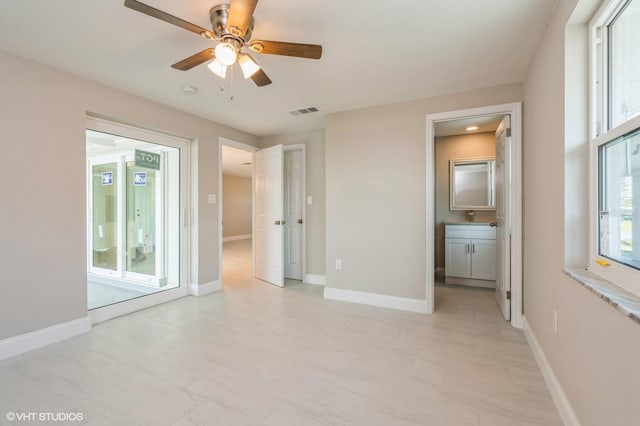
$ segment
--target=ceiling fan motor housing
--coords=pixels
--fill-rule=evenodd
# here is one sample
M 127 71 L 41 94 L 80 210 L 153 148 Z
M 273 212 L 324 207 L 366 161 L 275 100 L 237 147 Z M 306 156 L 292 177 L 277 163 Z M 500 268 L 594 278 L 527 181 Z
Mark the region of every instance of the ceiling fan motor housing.
M 228 24 L 229 4 L 221 4 L 212 7 L 209 12 L 212 29 L 218 40 L 230 41 L 228 39 L 234 39 L 238 41 L 242 44 L 246 43 L 250 40 L 252 31 L 254 26 L 254 21 L 253 17 L 244 37 L 241 37 L 241 33 L 240 30 L 232 28 L 228 28 Z

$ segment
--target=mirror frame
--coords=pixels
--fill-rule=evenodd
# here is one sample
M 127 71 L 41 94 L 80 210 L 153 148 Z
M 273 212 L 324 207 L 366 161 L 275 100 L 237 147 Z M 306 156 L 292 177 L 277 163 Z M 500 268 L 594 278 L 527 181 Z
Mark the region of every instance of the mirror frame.
M 487 157 L 483 158 L 463 159 L 450 160 L 450 210 L 453 211 L 468 210 L 491 211 L 496 210 L 495 201 L 495 157 Z M 455 167 L 458 165 L 475 164 L 477 163 L 485 163 L 489 166 L 488 175 L 489 184 L 488 187 L 488 194 L 487 194 L 489 202 L 487 205 L 460 205 L 456 203 L 455 188 Z

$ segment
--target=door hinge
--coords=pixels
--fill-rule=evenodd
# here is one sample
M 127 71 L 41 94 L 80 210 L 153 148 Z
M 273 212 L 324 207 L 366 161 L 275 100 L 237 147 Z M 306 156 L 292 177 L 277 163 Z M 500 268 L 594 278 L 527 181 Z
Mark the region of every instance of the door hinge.
M 506 298 L 507 300 L 511 300 L 511 291 L 507 291 L 506 294 Z
M 511 128 L 507 128 L 506 131 L 506 137 L 511 137 L 512 135 L 512 130 Z

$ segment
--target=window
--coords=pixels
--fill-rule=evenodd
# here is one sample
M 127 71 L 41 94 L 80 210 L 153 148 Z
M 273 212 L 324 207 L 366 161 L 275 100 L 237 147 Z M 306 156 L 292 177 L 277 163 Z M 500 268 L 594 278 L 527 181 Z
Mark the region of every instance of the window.
M 640 0 L 606 0 L 591 22 L 591 79 L 592 93 L 591 97 L 592 117 L 591 169 L 592 191 L 591 214 L 592 218 L 591 259 L 589 270 L 640 296 Z

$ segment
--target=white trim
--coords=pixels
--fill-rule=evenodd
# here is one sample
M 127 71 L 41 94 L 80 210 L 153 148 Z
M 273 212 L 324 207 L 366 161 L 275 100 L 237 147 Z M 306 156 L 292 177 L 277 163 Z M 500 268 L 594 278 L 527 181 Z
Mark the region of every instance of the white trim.
M 250 239 L 252 238 L 252 234 L 246 234 L 242 235 L 232 236 L 227 237 L 223 237 L 222 240 L 224 242 L 234 241 Z
M 364 292 L 325 287 L 324 292 L 324 299 L 354 303 L 393 309 L 424 314 L 428 312 L 428 300 L 404 298 L 393 296 Z
M 68 339 L 91 331 L 91 321 L 89 316 L 58 324 L 21 335 L 8 338 L 0 341 L 0 360 L 15 356 L 36 349 Z
M 545 355 L 525 317 L 523 315 L 523 332 L 537 362 L 550 393 L 564 425 L 573 426 L 580 426 L 580 423 L 560 383 L 554 373 Z
M 322 275 L 312 274 L 306 274 L 305 273 L 303 282 L 307 284 L 318 285 L 326 285 L 326 276 Z
M 222 290 L 222 285 L 220 280 L 216 280 L 208 283 L 197 285 L 199 284 L 193 283 L 190 286 L 190 294 L 194 296 L 202 296 L 216 292 Z
M 511 325 L 518 328 L 522 328 L 522 160 L 522 106 L 520 102 L 431 114 L 426 115 L 426 213 L 425 217 L 426 229 L 426 288 L 428 313 L 433 313 L 435 304 L 434 279 L 434 243 L 434 214 L 433 201 L 435 197 L 434 155 L 435 137 L 434 126 L 436 122 L 447 121 L 477 116 L 495 115 L 502 114 L 511 116 L 512 139 L 511 156 L 512 181 L 510 190 L 511 194 L 512 207 L 510 212 L 511 220 Z

